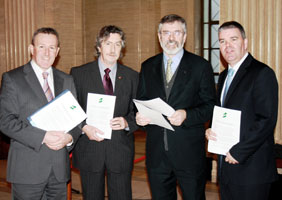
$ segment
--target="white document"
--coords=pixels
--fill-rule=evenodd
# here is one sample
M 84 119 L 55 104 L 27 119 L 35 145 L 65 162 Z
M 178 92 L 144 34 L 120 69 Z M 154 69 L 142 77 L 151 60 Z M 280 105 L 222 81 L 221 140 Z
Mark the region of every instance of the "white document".
M 80 106 L 77 101 L 69 90 L 66 90 L 46 105 L 33 114 L 28 118 L 32 126 L 42 129 L 46 131 L 61 131 L 68 132 L 79 124 L 86 119 L 86 114 Z
M 116 96 L 107 95 L 91 93 L 88 93 L 87 106 L 87 118 L 86 122 L 87 124 L 95 127 L 104 132 L 104 135 L 98 134 L 100 138 L 111 139 L 112 132 L 112 128 L 110 126 L 110 120 L 113 119 L 115 104 Z
M 215 105 L 213 113 L 212 126 L 212 128 L 211 126 L 212 131 L 216 133 L 216 141 L 210 140 L 209 139 L 208 146 L 208 152 L 224 155 L 229 151 L 231 147 L 239 142 L 240 138 L 240 133 L 241 115 L 241 111 L 237 110 L 229 109 L 216 106 Z
M 151 120 L 150 124 L 154 124 L 165 128 L 170 130 L 174 131 L 173 127 L 170 124 L 163 116 L 164 115 L 169 117 L 170 116 L 175 112 L 175 110 L 161 99 L 159 98 L 155 98 L 155 99 L 144 101 L 133 99 L 135 100 L 133 100 L 139 112 L 143 115 L 147 117 Z

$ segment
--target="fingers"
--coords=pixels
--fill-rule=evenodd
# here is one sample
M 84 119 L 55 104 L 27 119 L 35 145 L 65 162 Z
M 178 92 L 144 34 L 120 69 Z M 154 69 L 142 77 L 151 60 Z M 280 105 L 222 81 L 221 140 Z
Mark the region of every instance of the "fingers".
M 210 129 L 212 128 L 210 128 L 206 130 L 205 135 L 208 140 L 211 140 L 216 141 L 216 134 Z
M 151 120 L 138 112 L 137 111 L 136 118 L 136 123 L 141 126 L 145 126 L 149 124 L 151 121 Z
M 127 126 L 128 128 L 128 124 L 126 120 L 122 117 L 115 117 L 117 118 L 113 118 L 110 122 L 111 128 L 114 130 L 122 130 L 126 128 Z
M 85 125 L 82 130 L 83 130 L 84 133 L 88 136 L 89 140 L 94 140 L 98 142 L 99 142 L 104 140 L 105 139 L 100 136 L 104 134 L 104 132 L 95 127 L 89 125 Z
M 168 119 L 172 125 L 176 126 L 180 126 L 186 118 L 186 111 L 182 109 L 180 109 L 176 111 L 175 112 L 172 116 L 168 117 Z
M 239 164 L 239 162 L 235 159 L 234 159 L 230 153 L 229 151 L 226 155 L 225 160 L 227 162 L 230 164 Z
M 59 150 L 63 148 L 68 144 L 72 142 L 73 138 L 72 137 L 69 133 L 65 133 L 64 131 L 47 131 L 43 140 L 43 143 L 49 148 L 53 150 Z

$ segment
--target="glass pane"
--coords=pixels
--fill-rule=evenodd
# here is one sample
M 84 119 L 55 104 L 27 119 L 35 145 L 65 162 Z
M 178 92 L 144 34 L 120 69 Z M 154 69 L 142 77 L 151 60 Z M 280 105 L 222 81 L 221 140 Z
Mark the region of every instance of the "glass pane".
M 207 28 L 209 28 L 208 24 L 204 24 L 204 31 L 203 29 L 204 33 L 204 48 L 209 48 L 209 29 Z
M 208 15 L 209 13 L 209 0 L 204 0 L 204 23 L 207 23 L 209 19 Z
M 204 53 L 203 57 L 207 60 L 209 60 L 209 51 L 208 50 L 204 50 L 204 52 L 202 53 Z
M 211 48 L 219 48 L 218 35 L 218 30 L 219 26 L 217 23 L 216 25 L 212 25 L 211 28 Z
M 219 21 L 220 14 L 219 10 L 220 12 L 220 0 L 212 0 L 211 3 L 211 20 L 214 21 Z
M 219 73 L 220 69 L 220 63 L 219 65 L 220 61 L 220 57 L 219 50 L 211 50 L 211 64 L 213 68 L 214 73 Z

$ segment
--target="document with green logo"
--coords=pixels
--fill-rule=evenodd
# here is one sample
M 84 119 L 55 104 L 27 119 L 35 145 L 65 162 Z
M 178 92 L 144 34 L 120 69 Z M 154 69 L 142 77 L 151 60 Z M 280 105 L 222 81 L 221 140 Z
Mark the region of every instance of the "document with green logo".
M 107 139 L 111 139 L 112 131 L 112 129 L 110 125 L 110 120 L 113 119 L 115 105 L 116 97 L 117 96 L 99 94 L 93 93 L 88 93 L 87 104 L 87 112 L 86 110 L 87 118 L 86 123 L 89 125 L 93 126 L 104 132 L 104 134 L 103 135 L 99 134 L 99 137 Z
M 213 114 L 212 125 L 211 129 L 216 135 L 216 141 L 212 140 L 209 140 L 208 145 L 208 151 L 212 153 L 224 155 L 226 155 L 226 154 L 232 146 L 239 142 L 240 138 L 240 133 L 241 115 L 241 111 L 237 110 L 229 109 L 216 106 L 214 108 Z
M 63 131 L 68 132 L 82 122 L 86 118 L 86 114 L 80 106 L 75 98 L 69 90 L 66 90 L 63 92 L 50 102 L 37 111 L 28 118 L 29 121 L 32 126 L 48 131 Z
M 174 131 L 174 130 L 170 123 L 165 119 L 163 115 L 170 117 L 175 111 L 173 108 L 161 99 L 159 98 L 154 98 L 156 99 L 146 100 L 138 100 L 134 99 L 133 101 L 135 104 L 139 112 L 143 115 L 147 117 L 151 120 L 150 124 L 152 124 L 160 126 L 170 130 Z

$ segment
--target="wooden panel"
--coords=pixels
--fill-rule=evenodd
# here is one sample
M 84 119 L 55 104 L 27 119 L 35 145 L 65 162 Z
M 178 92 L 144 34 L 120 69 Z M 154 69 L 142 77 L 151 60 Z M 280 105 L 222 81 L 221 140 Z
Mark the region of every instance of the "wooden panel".
M 85 25 L 86 59 L 87 62 L 94 60 L 93 54 L 94 50 L 95 38 L 98 32 L 103 26 L 113 24 L 121 27 L 126 34 L 126 50 L 125 57 L 121 60 L 124 64 L 129 66 L 138 71 L 140 70 L 141 63 L 148 58 L 160 52 L 161 52 L 157 36 L 158 25 L 161 18 L 165 15 L 174 13 L 182 16 L 187 20 L 188 30 L 187 41 L 185 45 L 186 49 L 194 52 L 195 48 L 195 37 L 200 38 L 202 34 L 195 34 L 194 27 L 195 23 L 194 10 L 194 0 L 161 0 L 163 1 L 155 0 L 137 0 L 133 1 L 117 0 L 113 1 L 109 0 L 85 0 Z
M 6 71 L 6 44 L 5 29 L 5 11 L 4 0 L 0 0 L 0 75 L 4 72 Z
M 220 19 L 220 23 L 231 20 L 235 20 L 239 22 L 244 26 L 248 40 L 248 50 L 254 57 L 272 67 L 276 74 L 279 84 L 279 103 L 278 120 L 276 128 L 275 137 L 277 141 L 282 140 L 282 136 L 281 101 L 281 93 L 282 89 L 281 84 L 282 72 L 281 68 L 282 64 L 281 58 L 282 44 L 281 33 L 282 35 L 282 15 L 281 11 L 282 7 L 282 1 L 278 0 L 259 0 L 261 1 L 253 0 L 228 0 L 224 1 L 221 1 L 220 12 L 221 14 Z
M 71 67 L 81 64 L 85 62 L 84 56 L 83 27 L 83 18 L 82 11 L 83 5 L 82 0 L 59 0 L 61 1 L 53 0 L 39 0 L 36 5 L 36 15 L 37 23 L 37 27 L 49 26 L 54 28 L 58 31 L 60 38 L 60 44 L 61 49 L 58 57 L 55 64 L 57 68 L 68 73 L 69 73 Z
M 34 0 L 27 1 L 11 0 L 4 0 L 5 22 L 5 27 L 6 55 L 6 70 L 10 70 L 26 63 L 30 59 L 28 51 L 28 45 L 30 44 L 31 38 L 30 33 L 32 33 L 34 29 L 34 18 L 31 13 L 35 12 L 33 10 Z

